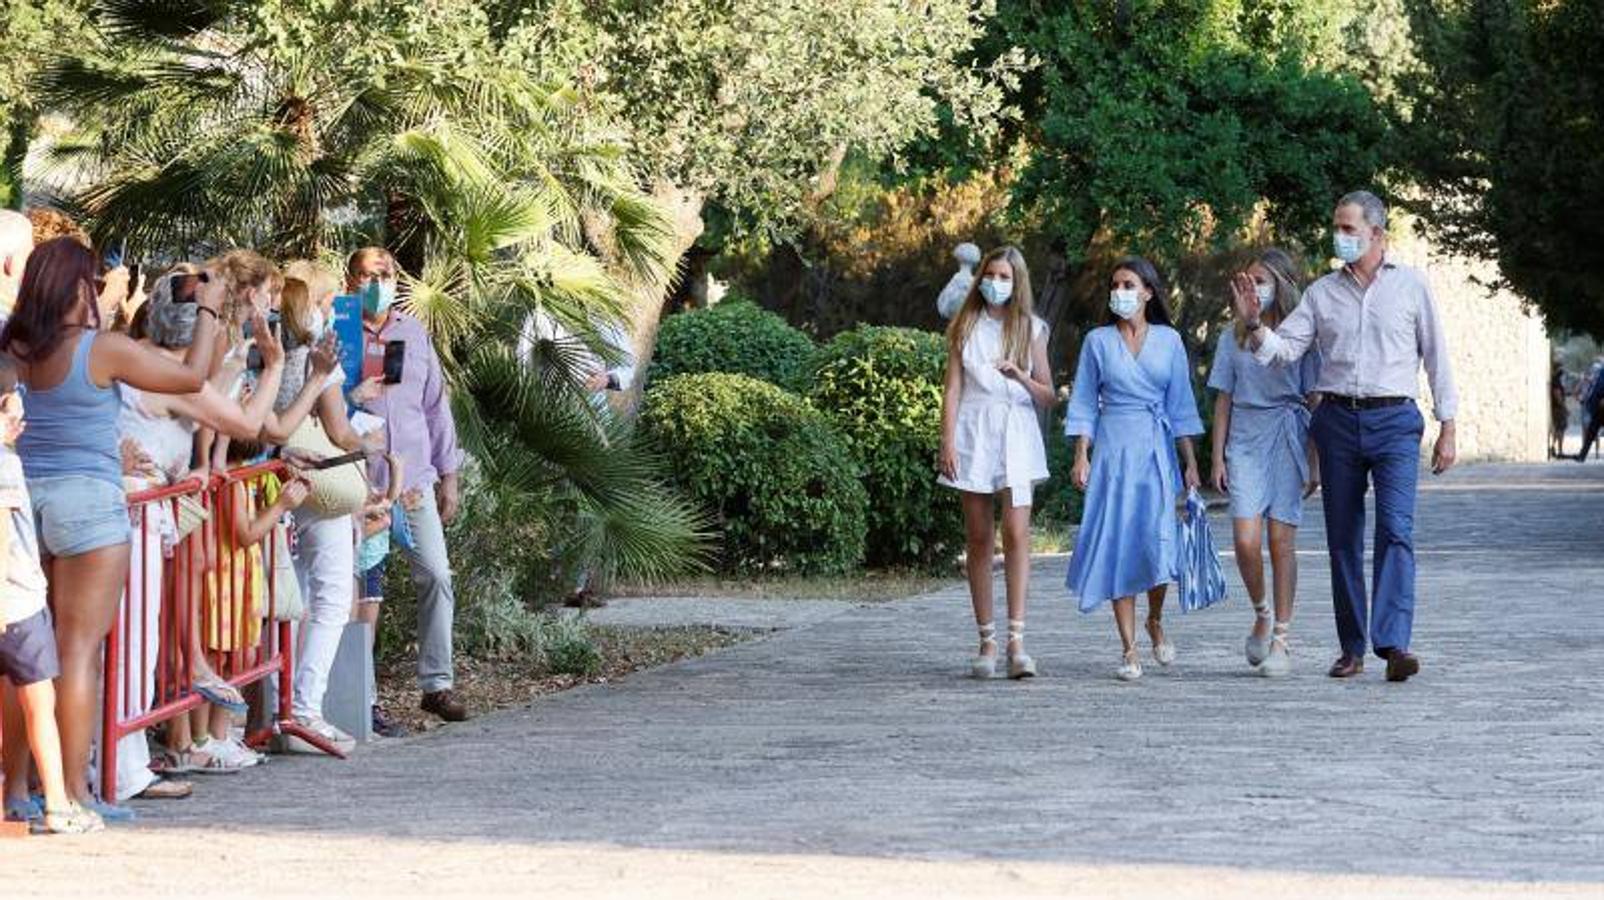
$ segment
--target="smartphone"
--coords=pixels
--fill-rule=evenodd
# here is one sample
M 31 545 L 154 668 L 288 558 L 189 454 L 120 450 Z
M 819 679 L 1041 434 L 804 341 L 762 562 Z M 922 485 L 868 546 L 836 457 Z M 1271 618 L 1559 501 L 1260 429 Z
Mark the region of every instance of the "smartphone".
M 265 363 L 260 349 L 253 343 L 248 347 L 246 367 L 248 371 L 255 372 L 261 372 L 265 367 Z
M 382 383 L 389 385 L 398 384 L 402 381 L 405 350 L 405 340 L 391 340 L 386 343 L 383 356 Z
M 122 241 L 116 248 L 106 250 L 103 255 L 103 263 L 105 270 L 109 271 L 117 268 L 122 265 L 126 254 L 126 241 Z
M 173 276 L 172 291 L 172 298 L 174 303 L 197 303 L 199 285 L 209 282 L 209 275 L 203 271 L 199 273 L 181 274 Z

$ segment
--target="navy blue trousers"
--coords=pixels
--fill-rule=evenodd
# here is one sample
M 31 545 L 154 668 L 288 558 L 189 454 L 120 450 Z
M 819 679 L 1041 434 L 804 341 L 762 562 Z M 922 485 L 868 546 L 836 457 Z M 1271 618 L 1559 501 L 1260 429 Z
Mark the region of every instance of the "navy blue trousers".
M 1319 453 L 1336 625 L 1343 652 L 1363 657 L 1368 644 L 1378 652 L 1409 648 L 1415 601 L 1415 567 L 1413 533 L 1423 416 L 1412 402 L 1393 406 L 1356 410 L 1323 403 L 1314 413 L 1310 432 Z M 1364 576 L 1365 493 L 1373 484 L 1375 496 L 1374 562 L 1369 605 Z

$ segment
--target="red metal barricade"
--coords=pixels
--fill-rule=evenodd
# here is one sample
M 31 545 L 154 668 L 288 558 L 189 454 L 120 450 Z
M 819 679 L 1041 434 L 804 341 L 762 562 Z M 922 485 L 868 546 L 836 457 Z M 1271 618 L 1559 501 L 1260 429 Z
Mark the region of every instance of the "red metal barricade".
M 233 531 L 238 504 L 245 502 L 245 520 L 266 506 L 248 499 L 270 478 L 283 473 L 283 463 L 271 462 L 215 475 L 206 486 L 194 479 L 172 486 L 128 495 L 133 531 L 129 575 L 104 652 L 104 685 L 100 755 L 100 792 L 109 801 L 116 797 L 119 739 L 188 712 L 206 701 L 196 690 L 196 668 L 203 663 L 237 689 L 274 677 L 277 690 L 276 706 L 266 726 L 246 735 L 253 746 L 265 745 L 275 734 L 294 735 L 330 755 L 345 756 L 334 745 L 294 724 L 291 712 L 294 658 L 291 622 L 276 621 L 277 595 L 274 573 L 280 548 L 271 531 L 256 547 L 235 546 Z M 208 513 L 207 521 L 174 543 L 163 540 L 185 516 L 182 506 L 196 500 Z

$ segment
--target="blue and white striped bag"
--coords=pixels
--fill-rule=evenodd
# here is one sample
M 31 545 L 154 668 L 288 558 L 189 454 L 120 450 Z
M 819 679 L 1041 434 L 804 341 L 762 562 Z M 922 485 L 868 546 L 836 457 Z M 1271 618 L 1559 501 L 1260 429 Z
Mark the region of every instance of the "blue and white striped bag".
M 1224 598 L 1226 591 L 1222 568 L 1213 547 L 1206 514 L 1206 502 L 1195 488 L 1190 490 L 1186 499 L 1185 515 L 1181 523 L 1181 538 L 1178 580 L 1180 605 L 1183 613 L 1205 608 Z

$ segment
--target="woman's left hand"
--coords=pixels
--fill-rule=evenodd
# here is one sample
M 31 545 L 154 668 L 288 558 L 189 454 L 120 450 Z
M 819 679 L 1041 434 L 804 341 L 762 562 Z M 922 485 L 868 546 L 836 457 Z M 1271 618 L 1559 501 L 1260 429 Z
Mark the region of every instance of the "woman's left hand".
M 1201 483 L 1198 470 L 1195 463 L 1186 465 L 1183 477 L 1185 488 L 1189 492 L 1200 487 Z
M 997 370 L 1006 378 L 1017 381 L 1023 382 L 1025 377 L 1024 374 L 1015 363 L 1010 360 L 1003 360 L 996 364 Z
M 1321 482 L 1318 475 L 1313 475 L 1304 485 L 1303 498 L 1306 499 L 1318 492 L 1321 486 Z

